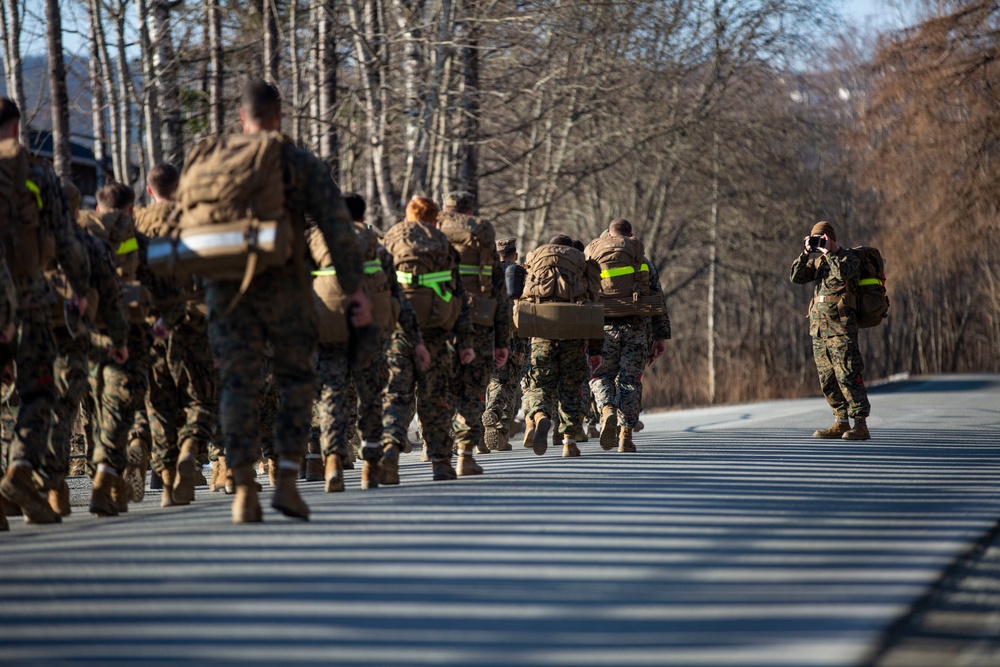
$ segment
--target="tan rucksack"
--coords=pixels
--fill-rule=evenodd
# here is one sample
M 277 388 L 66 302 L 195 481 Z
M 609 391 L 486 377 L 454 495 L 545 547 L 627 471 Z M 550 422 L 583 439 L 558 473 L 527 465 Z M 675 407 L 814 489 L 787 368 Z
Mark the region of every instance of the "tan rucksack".
M 603 308 L 600 303 L 591 302 L 600 287 L 582 252 L 569 246 L 548 244 L 539 247 L 528 255 L 524 264 L 527 273 L 523 293 L 514 305 L 513 320 L 519 336 L 559 340 L 603 338 Z
M 349 330 L 345 305 L 345 295 L 337 278 L 331 254 L 321 231 L 314 226 L 307 229 L 306 240 L 311 256 L 318 269 L 313 272 L 313 295 L 319 322 L 320 343 L 328 344 L 347 343 L 349 339 Z M 401 306 L 391 295 L 389 279 L 378 257 L 378 237 L 366 224 L 356 222 L 353 226 L 363 257 L 364 280 L 362 284 L 372 303 L 373 318 L 383 332 L 391 332 L 396 326 Z
M 600 267 L 600 300 L 605 306 L 605 317 L 646 316 L 663 313 L 663 302 L 661 297 L 653 294 L 650 284 L 649 271 L 641 241 L 631 237 L 603 236 L 589 243 L 585 251 L 587 257 L 597 262 Z
M 586 258 L 578 249 L 568 246 L 548 244 L 541 246 L 530 253 L 523 264 L 527 274 L 521 299 L 540 301 L 579 302 L 589 300 L 596 286 L 588 284 L 588 277 L 586 267 Z
M 136 229 L 141 233 L 151 238 L 169 236 L 177 226 L 179 221 L 175 213 L 177 207 L 174 201 L 163 201 L 161 202 L 154 202 L 144 207 L 135 209 L 134 214 Z
M 16 138 L 0 140 L 0 241 L 7 250 L 8 267 L 15 282 L 40 275 L 46 264 L 43 231 L 40 224 L 39 211 L 43 206 L 41 195 L 36 185 L 30 181 L 29 158 L 27 152 Z
M 393 257 L 398 281 L 415 309 L 420 327 L 452 329 L 461 311 L 461 303 L 453 297 L 454 286 L 452 273 L 454 268 L 453 249 L 447 237 L 439 230 L 420 222 L 404 221 L 392 226 L 385 234 L 383 245 Z
M 493 225 L 487 220 L 454 211 L 446 211 L 439 216 L 439 228 L 447 237 L 460 256 L 459 271 L 467 295 L 472 321 L 476 325 L 493 326 L 498 301 L 492 296 L 492 276 L 494 267 L 499 260 L 496 248 L 496 235 Z
M 148 290 L 138 279 L 138 269 L 140 261 L 139 246 L 135 221 L 131 216 L 119 211 L 111 211 L 100 213 L 93 211 L 81 211 L 77 223 L 92 235 L 106 242 L 111 249 L 120 283 L 123 300 L 128 308 L 129 319 L 134 323 L 141 324 L 145 322 L 150 310 L 152 299 Z
M 254 275 L 272 267 L 284 265 L 291 258 L 296 241 L 285 199 L 286 186 L 284 156 L 286 140 L 278 131 L 249 134 L 234 134 L 204 139 L 192 150 L 180 178 L 177 203 L 178 227 L 168 239 L 159 239 L 150 244 L 149 261 L 153 269 L 172 274 L 195 274 L 208 279 L 242 281 L 240 294 L 245 293 Z

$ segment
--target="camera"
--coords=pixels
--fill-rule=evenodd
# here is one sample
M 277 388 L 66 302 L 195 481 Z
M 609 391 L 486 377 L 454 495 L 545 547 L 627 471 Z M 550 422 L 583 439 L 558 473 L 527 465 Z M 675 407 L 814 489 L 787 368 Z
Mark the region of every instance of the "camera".
M 808 246 L 810 251 L 816 251 L 821 248 L 825 248 L 827 244 L 827 239 L 822 235 L 813 235 L 808 238 Z

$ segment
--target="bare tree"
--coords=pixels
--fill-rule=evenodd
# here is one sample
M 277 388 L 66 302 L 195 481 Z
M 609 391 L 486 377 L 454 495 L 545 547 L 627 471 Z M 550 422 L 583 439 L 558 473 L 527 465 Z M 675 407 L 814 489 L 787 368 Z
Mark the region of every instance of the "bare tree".
M 144 143 L 146 147 L 149 162 L 154 165 L 163 161 L 163 146 L 161 132 L 161 112 L 159 91 L 160 87 L 157 83 L 157 69 L 154 63 L 154 46 L 150 35 L 148 10 L 149 0 L 137 0 L 139 35 L 141 59 L 144 84 L 142 90 L 142 104 L 146 139 Z
M 217 136 L 222 134 L 224 126 L 223 83 L 224 78 L 222 36 L 220 9 L 219 0 L 205 0 L 206 21 L 208 36 L 209 60 L 209 105 L 210 127 L 212 134 Z
M 72 167 L 69 134 L 69 101 L 66 80 L 66 70 L 62 44 L 62 20 L 58 0 L 46 0 L 47 41 L 49 64 L 50 108 L 52 123 L 53 155 L 53 166 L 58 176 L 69 179 L 72 175 Z
M 153 0 L 153 23 L 152 38 L 154 73 L 156 96 L 160 103 L 163 122 L 161 126 L 161 143 L 163 147 L 163 159 L 173 164 L 182 164 L 184 154 L 184 141 L 177 59 L 174 51 L 171 18 L 172 11 L 182 5 L 183 0 Z M 137 0 L 140 4 L 146 0 Z M 150 126 L 150 134 L 154 130 Z
M 277 0 L 263 0 L 263 22 L 264 32 L 263 36 L 264 46 L 263 62 L 265 79 L 274 84 L 278 84 L 280 80 L 280 56 L 281 52 L 279 28 L 280 14 Z
M 21 24 L 19 0 L 0 0 L 0 36 L 2 36 L 3 55 L 3 63 L 8 94 L 22 112 L 26 114 L 26 102 L 23 77 L 23 65 L 20 51 L 21 47 Z M 27 144 L 28 138 L 28 122 L 22 122 L 19 129 L 21 143 Z

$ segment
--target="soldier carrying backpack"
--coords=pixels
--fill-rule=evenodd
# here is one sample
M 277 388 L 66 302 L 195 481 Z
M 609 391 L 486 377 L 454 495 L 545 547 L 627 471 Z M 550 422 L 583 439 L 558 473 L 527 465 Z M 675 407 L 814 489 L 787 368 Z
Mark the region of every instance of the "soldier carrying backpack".
M 816 283 L 808 314 L 813 345 L 813 352 L 822 390 L 834 414 L 835 422 L 831 427 L 815 431 L 814 437 L 824 439 L 867 440 L 871 437 L 866 422 L 871 410 L 863 378 L 864 363 L 858 344 L 859 323 L 857 294 L 859 289 L 873 287 L 871 280 L 882 281 L 868 274 L 870 261 L 863 262 L 861 253 L 838 245 L 835 230 L 828 221 L 817 222 L 804 240 L 802 251 L 792 264 L 790 279 L 795 284 Z M 869 310 L 865 310 L 866 323 L 874 319 Z M 850 427 L 849 418 L 854 418 L 854 427 Z M 879 284 L 883 294 L 885 288 Z

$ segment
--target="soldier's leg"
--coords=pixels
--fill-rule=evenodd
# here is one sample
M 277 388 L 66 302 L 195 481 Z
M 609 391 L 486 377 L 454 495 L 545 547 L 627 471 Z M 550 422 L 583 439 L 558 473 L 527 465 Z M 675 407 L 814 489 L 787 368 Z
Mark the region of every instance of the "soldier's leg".
M 428 456 L 435 465 L 435 479 L 439 478 L 439 467 L 450 469 L 450 462 L 453 452 L 451 428 L 455 412 L 454 408 L 447 400 L 452 379 L 453 357 L 455 352 L 450 340 L 450 333 L 442 330 L 431 330 L 424 333 L 424 342 L 430 354 L 431 362 L 429 369 L 417 375 L 417 411 L 422 435 L 427 447 Z
M 587 379 L 589 372 L 585 350 L 585 342 L 581 340 L 558 341 L 558 351 L 556 357 L 559 374 L 562 380 L 557 388 L 560 417 L 559 432 L 573 440 L 581 428 L 584 406 L 579 388 Z
M 383 400 L 383 444 L 394 446 L 399 451 L 403 450 L 407 442 L 407 432 L 415 412 L 417 371 L 412 348 L 406 341 L 401 329 L 397 327 L 393 333 L 385 355 L 389 378 Z M 432 357 L 432 365 L 436 361 Z
M 822 391 L 831 408 L 836 419 L 841 420 L 846 420 L 848 416 L 848 402 L 841 390 L 840 385 L 836 376 L 835 363 L 830 351 L 829 338 L 813 337 L 813 344 L 814 358 Z
M 616 378 L 619 416 L 619 421 L 621 426 L 633 429 L 637 427 L 641 410 L 642 384 L 641 376 L 644 370 L 647 357 L 647 337 L 643 328 L 630 326 L 621 330 L 621 343 L 619 356 L 618 373 Z
M 609 406 L 619 409 L 619 398 L 617 382 L 619 374 L 623 344 L 622 338 L 623 328 L 621 324 L 606 324 L 604 328 L 605 333 L 602 356 L 602 364 L 590 380 L 590 388 L 599 413 L 603 412 L 605 407 Z
M 51 412 L 56 400 L 56 390 L 53 378 L 53 366 L 57 353 L 56 343 L 49 322 L 48 311 L 44 308 L 23 308 L 16 352 L 17 379 L 16 387 L 21 403 L 10 445 L 9 466 L 0 483 L 0 495 L 10 502 L 20 506 L 27 519 L 37 523 L 56 523 L 61 519 L 38 494 L 32 473 L 39 468 L 43 453 L 48 443 L 52 417 Z
M 260 455 L 267 460 L 275 460 L 277 456 L 274 445 L 274 431 L 275 417 L 280 401 L 280 395 L 277 383 L 269 371 L 262 378 L 258 394 L 259 414 L 259 445 Z M 270 368 L 271 363 L 269 359 L 266 364 L 266 368 Z
M 832 363 L 837 384 L 841 394 L 846 399 L 848 406 L 848 415 L 852 418 L 865 418 L 870 414 L 871 408 L 863 378 L 863 373 L 865 366 L 860 350 L 856 333 L 826 339 L 828 353 Z
M 452 382 L 453 391 L 455 396 L 455 416 L 452 427 L 452 435 L 455 446 L 460 456 L 472 456 L 478 451 L 483 439 L 483 415 L 485 404 L 486 390 L 490 380 L 491 372 L 495 367 L 493 355 L 494 347 L 492 328 L 475 325 L 473 336 L 473 347 L 477 357 L 469 364 L 458 364 L 456 374 Z
M 349 424 L 347 420 L 350 377 L 349 362 L 346 345 L 328 345 L 324 344 L 319 347 L 316 362 L 316 370 L 320 385 L 319 397 L 315 404 L 319 424 L 321 451 L 323 456 L 338 456 L 342 462 L 347 458 L 347 449 Z
M 169 366 L 167 342 L 159 341 L 152 347 L 149 388 L 146 399 L 147 412 L 151 434 L 153 468 L 159 474 L 166 468 L 175 469 L 179 452 L 178 427 L 181 421 L 181 412 L 177 388 Z
M 58 395 L 53 411 L 53 419 L 48 445 L 38 472 L 43 482 L 43 488 L 53 490 L 59 487 L 69 473 L 70 451 L 70 443 L 73 428 L 81 402 L 88 389 L 89 373 L 87 361 L 87 347 L 68 341 L 64 348 L 64 352 L 58 356 L 54 367 L 56 384 Z
M 379 356 L 370 365 L 353 373 L 353 384 L 358 398 L 357 409 L 357 427 L 360 432 L 363 443 L 370 445 L 381 442 L 383 438 L 383 398 L 389 378 L 389 372 L 384 354 Z M 383 350 L 387 347 L 389 340 L 385 340 Z
M 183 413 L 183 419 L 177 435 L 177 442 L 194 441 L 203 456 L 209 449 L 218 425 L 218 404 L 219 382 L 213 359 L 209 351 L 207 336 L 201 331 L 185 327 L 177 331 L 182 335 L 172 338 L 168 355 L 168 363 L 177 388 L 179 403 Z

